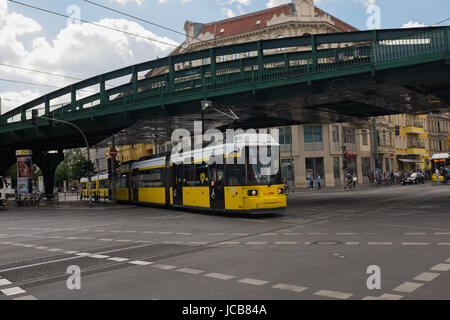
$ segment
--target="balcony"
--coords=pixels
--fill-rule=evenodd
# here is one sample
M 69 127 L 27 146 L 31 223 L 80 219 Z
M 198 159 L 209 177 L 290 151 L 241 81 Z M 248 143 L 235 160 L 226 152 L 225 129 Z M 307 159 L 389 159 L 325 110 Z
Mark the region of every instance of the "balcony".
M 424 143 L 408 143 L 407 153 L 411 155 L 425 155 L 426 153 L 426 148 Z
M 424 131 L 423 123 L 412 121 L 408 122 L 407 122 L 405 129 L 405 132 L 408 134 L 424 134 L 425 130 Z

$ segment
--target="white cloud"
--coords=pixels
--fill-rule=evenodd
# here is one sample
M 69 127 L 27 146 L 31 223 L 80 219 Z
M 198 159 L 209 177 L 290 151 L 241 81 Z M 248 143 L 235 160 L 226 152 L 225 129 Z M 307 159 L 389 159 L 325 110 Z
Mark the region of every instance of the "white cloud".
M 166 37 L 161 37 L 146 29 L 137 23 L 124 19 L 102 19 L 96 23 L 138 35 L 172 44 L 172 46 L 102 28 L 89 24 L 72 24 L 60 30 L 54 39 L 48 39 L 42 36 L 42 27 L 37 21 L 14 12 L 7 12 L 6 0 L 0 0 L 0 50 L 2 63 L 77 77 L 82 79 L 133 64 L 154 59 L 168 54 L 178 43 Z M 0 66 L 0 78 L 59 86 L 70 85 L 74 80 L 23 70 Z M 28 86 L 1 82 L 0 96 L 5 99 L 11 99 L 9 104 L 21 105 L 14 100 L 19 100 L 24 102 L 55 89 L 49 88 Z
M 127 3 L 134 2 L 138 4 L 138 5 L 142 5 L 144 0 L 109 0 L 110 3 L 113 2 L 123 5 L 126 5 Z
M 226 8 L 222 8 L 222 11 L 224 15 L 228 18 L 232 18 L 236 16 L 236 15 L 232 9 Z
M 292 1 L 288 0 L 269 0 L 266 5 L 269 8 L 279 6 L 283 4 L 289 3 Z
M 426 24 L 425 24 L 418 22 L 412 21 L 408 21 L 410 22 L 405 23 L 400 27 L 403 28 L 409 28 L 422 27 L 426 27 Z

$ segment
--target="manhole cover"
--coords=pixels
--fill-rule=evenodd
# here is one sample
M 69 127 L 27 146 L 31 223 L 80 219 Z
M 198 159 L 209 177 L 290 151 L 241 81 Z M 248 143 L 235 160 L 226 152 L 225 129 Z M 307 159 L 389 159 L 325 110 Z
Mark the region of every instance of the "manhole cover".
M 317 242 L 312 242 L 313 245 L 339 245 L 343 243 L 340 241 L 315 241 Z

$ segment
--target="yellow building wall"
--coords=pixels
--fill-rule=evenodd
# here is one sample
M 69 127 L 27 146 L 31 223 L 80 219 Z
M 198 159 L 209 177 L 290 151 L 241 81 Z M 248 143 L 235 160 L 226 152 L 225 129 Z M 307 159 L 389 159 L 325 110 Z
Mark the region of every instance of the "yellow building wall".
M 128 145 L 117 147 L 116 148 L 118 151 L 118 155 L 116 159 L 121 162 L 124 162 L 137 160 L 142 157 L 150 156 L 154 155 L 155 146 L 152 144 L 136 144 L 134 145 Z M 107 151 L 107 157 L 109 157 L 109 152 L 110 148 L 107 148 L 106 153 Z
M 427 166 L 427 162 L 430 158 L 429 144 L 428 127 L 428 115 L 417 115 L 417 116 L 405 114 L 391 116 L 394 125 L 399 126 L 400 131 L 400 135 L 395 137 L 395 151 L 397 160 L 399 155 L 405 158 L 416 155 L 416 159 L 421 162 L 416 164 L 416 168 L 421 169 L 431 168 L 429 163 Z M 414 168 L 412 163 L 404 163 L 404 168 L 407 170 Z M 400 165 L 399 161 L 397 161 L 397 169 L 399 169 Z M 406 138 L 406 149 L 404 148 L 405 142 Z M 401 140 L 398 142 L 399 136 Z

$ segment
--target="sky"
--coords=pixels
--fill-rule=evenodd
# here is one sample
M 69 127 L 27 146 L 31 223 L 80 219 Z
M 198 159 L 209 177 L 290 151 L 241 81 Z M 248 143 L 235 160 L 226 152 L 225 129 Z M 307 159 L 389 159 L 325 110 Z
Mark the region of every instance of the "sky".
M 19 69 L 11 66 L 61 74 L 76 78 L 83 79 L 129 65 L 165 56 L 185 39 L 182 35 L 97 7 L 83 0 L 15 0 L 20 2 L 117 29 L 141 36 L 137 37 L 85 23 L 76 23 L 65 18 L 23 6 L 9 0 L 0 0 L 0 95 L 3 113 L 37 97 L 77 81 L 77 80 Z M 391 28 L 429 26 L 450 17 L 450 0 L 315 0 L 316 6 L 361 30 L 380 28 Z M 249 13 L 290 2 L 292 0 L 89 0 L 150 21 L 183 33 L 185 20 L 204 23 Z M 4 80 L 20 81 L 46 85 L 49 87 L 27 84 L 20 84 Z M 371 19 L 376 11 L 378 19 Z M 449 20 L 439 25 L 450 25 Z

